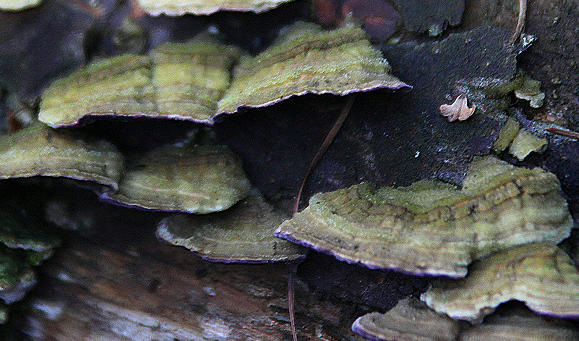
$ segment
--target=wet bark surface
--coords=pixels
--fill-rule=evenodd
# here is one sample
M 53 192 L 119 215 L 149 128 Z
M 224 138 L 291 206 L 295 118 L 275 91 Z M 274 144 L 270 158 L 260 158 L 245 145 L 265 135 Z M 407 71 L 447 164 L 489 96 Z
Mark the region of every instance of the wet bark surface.
M 538 36 L 535 44 L 522 53 L 504 46 L 516 24 L 517 1 L 471 1 L 452 1 L 465 9 L 462 24 L 450 19 L 435 22 L 447 28 L 437 39 L 403 26 L 398 29 L 399 43 L 379 45 L 397 77 L 415 87 L 411 90 L 398 92 L 382 91 L 357 95 L 351 112 L 340 133 L 309 179 L 300 207 L 304 208 L 310 195 L 367 181 L 381 185 L 406 185 L 424 178 L 439 178 L 459 185 L 473 156 L 488 154 L 509 114 L 524 122 L 527 128 L 549 139 L 548 149 L 521 162 L 507 155 L 498 155 L 517 165 L 540 166 L 557 174 L 576 218 L 579 208 L 579 141 L 545 133 L 544 128 L 556 123 L 575 131 L 579 130 L 577 88 L 575 29 L 578 9 L 572 1 L 530 1 L 526 32 Z M 39 284 L 26 300 L 13 309 L 6 335 L 39 340 L 117 339 L 121 340 L 256 339 L 291 339 L 287 309 L 286 285 L 289 268 L 285 265 L 224 265 L 205 262 L 184 250 L 160 244 L 154 237 L 154 227 L 164 215 L 114 207 L 98 202 L 92 192 L 55 181 L 10 181 L 1 183 L 0 192 L 11 197 L 31 198 L 42 215 L 55 202 L 60 203 L 60 225 L 73 226 L 81 231 L 63 233 L 64 244 L 40 271 Z M 51 81 L 96 58 L 128 52 L 144 52 L 166 41 L 184 41 L 210 25 L 217 27 L 226 41 L 255 53 L 269 45 L 282 27 L 297 20 L 314 19 L 310 2 L 298 1 L 261 15 L 222 13 L 208 17 L 154 18 L 135 14 L 128 1 L 100 1 L 96 7 L 82 0 L 74 1 L 47 0 L 42 6 L 20 13 L 0 13 L 0 132 L 7 129 L 5 118 L 23 103 L 33 108 L 38 96 Z M 214 127 L 219 139 L 240 155 L 251 180 L 276 207 L 289 211 L 306 168 L 347 99 L 330 96 L 306 96 L 265 108 L 246 111 L 223 119 Z M 387 311 L 401 298 L 424 291 L 431 279 L 370 270 L 340 262 L 331 257 L 310 252 L 307 260 L 297 267 L 296 316 L 299 339 L 356 340 L 349 326 L 360 315 L 372 310 Z M 461 81 L 487 77 L 509 81 L 515 77 L 518 67 L 540 81 L 546 96 L 545 104 L 537 110 L 508 94 L 497 101 L 486 99 L 478 103 L 477 113 L 467 121 L 450 123 L 438 113 L 438 106 L 456 99 Z M 97 120 L 75 130 L 112 140 L 123 151 L 143 150 L 182 139 L 189 130 L 200 128 L 196 124 L 155 120 Z M 403 22 L 417 21 L 423 7 L 409 12 L 398 7 Z M 128 34 L 122 25 L 129 19 L 140 29 Z M 121 43 L 125 40 L 144 39 L 144 44 Z M 575 242 L 568 242 L 570 251 L 577 248 Z M 448 9 L 454 19 L 458 8 Z

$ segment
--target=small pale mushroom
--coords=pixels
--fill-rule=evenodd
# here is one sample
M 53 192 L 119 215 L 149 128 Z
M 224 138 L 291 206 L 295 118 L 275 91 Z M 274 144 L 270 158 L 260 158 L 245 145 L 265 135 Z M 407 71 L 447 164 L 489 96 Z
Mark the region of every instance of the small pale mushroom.
M 375 49 L 368 40 L 366 34 L 361 28 L 351 24 L 331 31 L 325 31 L 317 24 L 299 22 L 286 29 L 270 47 L 256 57 L 243 57 L 235 69 L 231 86 L 218 104 L 218 113 L 233 113 L 242 107 L 261 107 L 271 105 L 291 97 L 309 94 L 323 94 L 346 95 L 351 93 L 372 91 L 378 89 L 390 89 L 411 88 L 390 73 L 390 66 L 379 50 Z
M 561 249 L 555 245 L 542 243 L 532 243 L 500 251 L 480 261 L 473 263 L 467 277 L 458 281 L 448 280 L 441 280 L 420 297 L 428 306 L 440 313 L 444 313 L 455 319 L 466 320 L 477 324 L 487 315 L 493 312 L 499 304 L 512 300 L 522 301 L 533 311 L 540 314 L 563 318 L 579 318 L 579 273 L 575 267 L 571 258 Z
M 291 243 L 274 237 L 273 230 L 284 220 L 284 215 L 277 212 L 266 202 L 257 190 L 253 189 L 248 197 L 226 211 L 202 216 L 184 215 L 176 215 L 163 219 L 158 225 L 156 234 L 159 239 L 171 244 L 184 247 L 199 255 L 204 259 L 211 261 L 229 263 L 256 263 L 289 262 L 302 259 L 305 255 L 305 250 Z
M 521 126 L 519 122 L 514 117 L 509 117 L 507 121 L 503 127 L 500 131 L 497 140 L 493 144 L 493 150 L 498 153 L 502 152 L 507 149 L 518 134 Z
M 444 104 L 439 107 L 441 115 L 447 117 L 448 122 L 452 122 L 456 120 L 463 121 L 467 119 L 475 112 L 476 106 L 468 107 L 468 101 L 466 95 L 460 94 L 455 100 L 452 104 Z
M 196 213 L 202 214 L 225 210 L 247 196 L 251 187 L 238 157 L 225 146 L 205 145 L 186 145 L 182 147 L 174 146 L 164 146 L 153 150 L 143 155 L 139 154 L 135 155 L 129 160 L 126 171 L 119 185 L 118 191 L 111 191 L 103 193 L 101 198 L 126 206 L 153 210 Z
M 530 107 L 535 108 L 540 108 L 543 104 L 545 97 L 545 93 L 540 91 L 541 81 L 534 80 L 527 76 L 524 76 L 522 85 L 517 89 L 514 90 L 514 93 L 517 98 L 529 101 Z
M 294 0 L 138 0 L 140 6 L 149 14 L 155 16 L 163 14 L 173 16 L 179 16 L 190 13 L 196 15 L 209 15 L 219 11 L 235 11 L 261 13 L 272 9 L 281 5 Z
M 461 323 L 450 318 L 443 314 L 439 314 L 430 309 L 422 302 L 415 298 L 408 298 L 399 301 L 396 306 L 389 311 L 383 314 L 376 312 L 370 313 L 356 319 L 352 326 L 352 331 L 370 340 L 396 340 L 419 341 L 452 341 L 457 339 L 461 329 Z
M 529 154 L 533 152 L 540 153 L 544 151 L 547 147 L 547 141 L 545 138 L 541 138 L 534 135 L 525 129 L 521 129 L 516 136 L 512 142 L 509 148 L 509 153 L 514 156 L 521 161 L 525 159 Z
M 36 122 L 30 126 L 21 130 L 10 136 L 4 136 L 0 138 L 0 179 L 17 178 L 37 176 L 65 177 L 73 179 L 93 181 L 113 188 L 117 188 L 123 166 L 123 157 L 118 151 L 115 146 L 105 141 L 92 141 L 68 132 L 55 130 L 38 122 Z
M 280 225 L 275 232 L 277 236 L 331 255 L 346 262 L 363 265 L 370 268 L 389 269 L 419 275 L 441 275 L 460 278 L 467 274 L 467 267 L 473 260 L 481 258 L 493 252 L 513 246 L 539 241 L 557 243 L 569 236 L 573 223 L 555 175 L 538 168 L 532 169 L 518 168 L 491 156 L 474 161 L 463 182 L 463 187 L 460 191 L 453 185 L 429 180 L 417 182 L 408 187 L 376 189 L 372 184 L 364 183 L 332 192 L 316 194 L 311 199 L 308 207 Z

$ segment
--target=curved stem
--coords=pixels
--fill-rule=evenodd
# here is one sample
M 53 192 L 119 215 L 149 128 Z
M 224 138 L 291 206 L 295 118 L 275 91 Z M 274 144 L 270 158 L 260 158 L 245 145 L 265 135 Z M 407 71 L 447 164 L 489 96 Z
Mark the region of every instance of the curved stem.
M 527 0 L 519 0 L 519 12 L 517 24 L 515 31 L 508 44 L 513 44 L 520 36 L 524 28 L 526 16 L 527 6 Z
M 333 141 L 342 126 L 350 111 L 352 106 L 355 99 L 355 94 L 348 99 L 348 100 L 325 139 L 317 152 L 311 162 L 305 174 L 296 197 L 292 212 L 293 214 L 297 213 L 303 189 L 308 178 L 310 174 Z

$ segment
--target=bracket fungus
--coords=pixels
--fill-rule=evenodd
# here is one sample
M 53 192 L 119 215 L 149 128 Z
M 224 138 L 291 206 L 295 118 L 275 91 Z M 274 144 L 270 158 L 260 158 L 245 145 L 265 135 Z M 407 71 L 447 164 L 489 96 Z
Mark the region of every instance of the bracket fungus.
M 547 140 L 536 136 L 524 129 L 520 129 L 518 133 L 512 142 L 509 148 L 509 153 L 514 156 L 520 161 L 524 160 L 530 153 L 535 152 L 540 153 L 544 151 L 547 147 Z
M 455 319 L 467 320 L 474 323 L 479 322 L 487 315 L 495 310 L 498 305 L 509 300 L 518 300 L 523 302 L 532 310 L 540 314 L 564 318 L 579 318 L 579 273 L 575 267 L 571 258 L 561 249 L 555 245 L 540 243 L 533 243 L 500 251 L 480 261 L 473 263 L 467 277 L 458 281 L 446 280 L 440 281 L 420 297 L 428 306 L 440 313 L 444 313 Z
M 84 116 L 140 116 L 188 120 L 212 125 L 216 116 L 226 113 L 233 113 L 242 107 L 260 107 L 270 105 L 291 97 L 309 93 L 344 95 L 356 92 L 387 88 L 393 90 L 409 86 L 391 75 L 389 65 L 378 50 L 373 48 L 362 29 L 351 25 L 331 31 L 323 31 L 319 25 L 300 22 L 288 28 L 273 45 L 258 56 L 252 57 L 242 54 L 238 48 L 224 45 L 205 33 L 186 44 L 168 43 L 152 51 L 150 56 L 125 55 L 96 62 L 69 76 L 56 81 L 43 93 L 39 114 L 39 120 L 53 127 L 77 125 Z M 231 74 L 231 70 L 240 57 L 240 61 Z
M 9 136 L 0 137 L 0 179 L 42 176 L 65 177 L 80 180 L 88 180 L 116 188 L 122 172 L 123 158 L 114 145 L 104 141 L 90 141 L 77 137 L 69 132 L 55 130 L 38 122 Z
M 447 341 L 451 341 L 456 340 L 461 328 L 460 322 L 454 320 L 443 314 L 439 314 L 430 309 L 422 302 L 414 298 L 406 298 L 398 302 L 396 306 L 384 314 L 373 312 L 358 318 L 352 325 L 352 331 L 370 340 L 391 340 L 426 341 L 430 340 Z
M 218 40 L 207 34 L 201 34 L 187 43 L 167 43 L 152 51 L 149 56 L 124 55 L 95 62 L 69 76 L 56 81 L 43 93 L 39 116 L 39 120 L 53 127 L 76 125 L 84 116 L 125 116 L 136 117 L 140 116 L 179 119 L 211 124 L 217 101 L 229 85 L 230 69 L 239 56 L 239 49 L 221 44 Z
M 284 3 L 290 2 L 294 0 L 138 0 L 139 4 L 148 14 L 156 16 L 162 14 L 173 16 L 180 16 L 185 14 L 204 15 L 209 15 L 219 11 L 233 11 L 252 12 L 259 13 L 267 11 L 279 6 Z
M 435 181 L 420 181 L 408 187 L 376 189 L 372 184 L 364 183 L 332 192 L 316 194 L 311 199 L 308 207 L 280 225 L 275 232 L 277 236 L 334 256 L 339 259 L 351 263 L 359 263 L 370 268 L 390 269 L 418 275 L 442 275 L 461 278 L 467 274 L 467 266 L 473 261 L 501 249 L 532 242 L 543 242 L 558 243 L 569 235 L 573 223 L 565 201 L 561 195 L 559 182 L 555 175 L 538 168 L 532 169 L 518 168 L 492 157 L 486 157 L 473 161 L 460 191 L 452 185 Z
M 271 105 L 291 97 L 307 94 L 323 94 L 346 95 L 351 93 L 370 91 L 383 88 L 395 90 L 409 86 L 390 74 L 390 66 L 379 50 L 373 48 L 362 29 L 352 24 L 330 31 L 325 31 L 317 24 L 299 22 L 287 28 L 269 48 L 255 57 L 243 57 L 234 70 L 232 85 L 218 104 L 218 111 L 224 113 L 233 113 L 242 107 L 261 107 Z
M 189 144 L 182 147 L 169 145 L 157 148 L 143 155 L 137 155 L 127 162 L 127 169 L 120 182 L 118 191 L 110 191 L 102 194 L 102 198 L 127 206 L 154 210 L 196 213 L 208 213 L 225 210 L 248 195 L 250 188 L 250 184 L 242 168 L 240 159 L 225 146 L 203 145 L 194 146 Z
M 33 267 L 39 265 L 52 255 L 53 250 L 59 243 L 59 239 L 52 235 L 46 230 L 39 228 L 40 222 L 22 209 L 17 209 L 3 205 L 0 209 L 0 298 L 5 304 L 9 305 L 22 299 L 26 294 L 36 283 L 36 278 Z M 8 314 L 9 307 L 1 306 L 4 315 Z M 0 317 L 0 324 L 6 319 Z
M 527 76 L 524 76 L 522 85 L 517 89 L 514 90 L 514 93 L 517 98 L 529 101 L 530 107 L 535 108 L 540 108 L 543 104 L 545 97 L 545 93 L 540 91 L 541 81 L 534 80 Z
M 352 330 L 367 339 L 377 341 L 395 340 L 438 341 L 446 340 L 450 341 L 459 340 L 463 341 L 488 340 L 533 340 L 540 341 L 555 340 L 559 341 L 574 340 L 579 339 L 579 328 L 569 321 L 547 318 L 533 313 L 519 304 L 514 304 L 503 308 L 484 319 L 484 323 L 472 326 L 465 322 L 454 320 L 444 314 L 440 314 L 431 309 L 424 303 L 414 298 L 408 298 L 402 300 L 392 309 L 385 313 L 372 312 L 359 318 L 352 324 Z
M 546 318 L 535 314 L 527 310 L 517 306 L 499 314 L 496 313 L 486 318 L 483 324 L 473 326 L 462 332 L 460 336 L 461 341 L 505 340 L 548 341 L 558 341 L 579 340 L 579 330 L 578 326 L 569 321 Z
M 43 1 L 41 0 L 0 0 L 0 11 L 18 11 L 38 6 Z
M 207 34 L 202 34 L 186 44 L 176 43 L 167 43 L 158 48 L 151 53 L 154 64 L 152 82 L 156 89 L 156 96 L 157 110 L 162 113 L 167 113 L 172 117 L 191 119 L 198 122 L 211 123 L 219 100 L 230 85 L 230 69 L 242 53 L 239 49 L 221 44 L 218 40 Z
M 59 244 L 59 240 L 52 235 L 39 227 L 39 222 L 27 216 L 23 217 L 5 210 L 0 210 L 0 242 L 9 248 L 27 250 L 42 253 L 50 250 Z
M 266 202 L 258 191 L 253 189 L 248 197 L 226 211 L 202 216 L 176 215 L 163 219 L 158 225 L 156 234 L 159 239 L 171 244 L 184 247 L 199 255 L 204 259 L 215 262 L 234 263 L 255 263 L 288 262 L 299 260 L 305 256 L 305 250 L 296 245 L 274 237 L 273 230 L 283 221 L 284 216 L 276 211 Z

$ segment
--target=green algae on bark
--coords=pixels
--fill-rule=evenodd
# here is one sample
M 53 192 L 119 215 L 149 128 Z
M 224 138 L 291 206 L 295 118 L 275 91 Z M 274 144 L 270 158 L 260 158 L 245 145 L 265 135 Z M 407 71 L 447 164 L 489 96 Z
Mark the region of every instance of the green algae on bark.
M 59 241 L 56 237 L 45 230 L 41 229 L 39 221 L 27 215 L 22 215 L 18 216 L 14 213 L 7 210 L 0 210 L 0 243 L 10 248 L 34 251 L 30 254 L 43 253 L 49 251 L 53 248 L 58 245 Z
M 332 31 L 323 31 L 321 27 L 311 23 L 299 22 L 286 29 L 272 46 L 257 56 L 242 58 L 234 71 L 232 85 L 218 104 L 218 113 L 234 113 L 241 107 L 260 107 L 273 104 L 293 96 L 308 94 L 324 94 L 345 95 L 356 92 L 376 90 L 381 88 L 398 89 L 409 86 L 390 74 L 390 66 L 377 49 L 373 48 L 362 29 L 350 24 Z
M 521 126 L 519 122 L 513 117 L 509 117 L 503 128 L 501 130 L 497 139 L 493 145 L 493 150 L 498 153 L 502 152 L 508 148 L 517 135 L 519 131 Z
M 0 140 L 0 179 L 42 176 L 65 177 L 80 180 L 87 180 L 92 181 L 116 188 L 122 172 L 123 158 L 114 145 L 104 141 L 90 141 L 77 137 L 69 132 L 58 131 L 37 122 L 21 130 L 10 136 L 3 136 Z
M 155 16 L 163 14 L 173 16 L 180 16 L 185 14 L 204 15 L 209 15 L 219 11 L 235 11 L 261 13 L 272 9 L 281 5 L 294 0 L 138 0 L 139 4 L 148 14 Z
M 441 280 L 420 297 L 430 307 L 438 312 L 446 314 L 455 319 L 467 320 L 473 322 L 479 322 L 500 304 L 510 300 L 516 300 L 524 302 L 530 309 L 538 313 L 556 317 L 579 317 L 579 273 L 575 267 L 571 258 L 561 249 L 555 245 L 540 243 L 533 243 L 500 251 L 480 261 L 473 263 L 467 277 L 458 281 L 448 280 Z
M 27 261 L 25 255 L 26 253 L 19 250 L 10 249 L 4 246 L 0 246 L 0 299 L 4 301 L 4 303 L 9 304 L 21 300 L 25 295 L 36 283 L 36 277 L 31 265 Z
M 212 125 L 216 116 L 226 113 L 234 113 L 241 107 L 260 107 L 274 104 L 290 97 L 303 95 L 307 93 L 345 95 L 355 92 L 368 91 L 384 88 L 393 90 L 408 86 L 390 74 L 390 67 L 379 51 L 372 46 L 361 28 L 350 25 L 331 31 L 323 31 L 320 26 L 310 23 L 299 22 L 286 30 L 272 46 L 258 56 L 252 57 L 245 55 L 238 48 L 224 45 L 208 34 L 202 34 L 188 43 L 168 43 L 152 51 L 150 56 L 126 55 L 99 61 L 53 83 L 42 96 L 39 115 L 39 120 L 53 127 L 77 125 L 84 116 L 140 116 L 188 120 Z
M 462 191 L 447 183 L 427 180 L 418 182 L 408 187 L 376 189 L 372 184 L 364 183 L 332 192 L 313 195 L 307 208 L 282 224 L 276 231 L 277 236 L 332 255 L 350 263 L 358 263 L 370 268 L 389 269 L 420 275 L 444 275 L 452 277 L 462 277 L 466 275 L 468 266 L 473 260 L 481 258 L 493 252 L 513 246 L 533 242 L 558 243 L 569 235 L 573 223 L 565 201 L 561 195 L 559 182 L 555 175 L 538 168 L 532 169 L 518 168 L 492 157 L 486 157 L 474 161 L 464 181 Z
M 129 161 L 124 175 L 120 182 L 118 191 L 105 192 L 102 197 L 120 204 L 154 210 L 196 213 L 208 213 L 225 210 L 248 195 L 250 188 L 250 184 L 244 172 L 239 158 L 224 146 L 203 145 L 197 146 L 188 145 L 183 147 L 171 146 L 164 146 L 153 150 L 143 155 L 136 155 Z
M 275 211 L 264 199 L 257 190 L 253 189 L 248 197 L 226 211 L 203 216 L 177 215 L 164 219 L 158 225 L 156 234 L 159 239 L 171 244 L 187 248 L 207 260 L 228 263 L 255 263 L 288 262 L 298 260 L 304 257 L 305 250 L 287 241 L 274 237 L 273 232 L 278 225 L 284 220 L 284 215 Z

